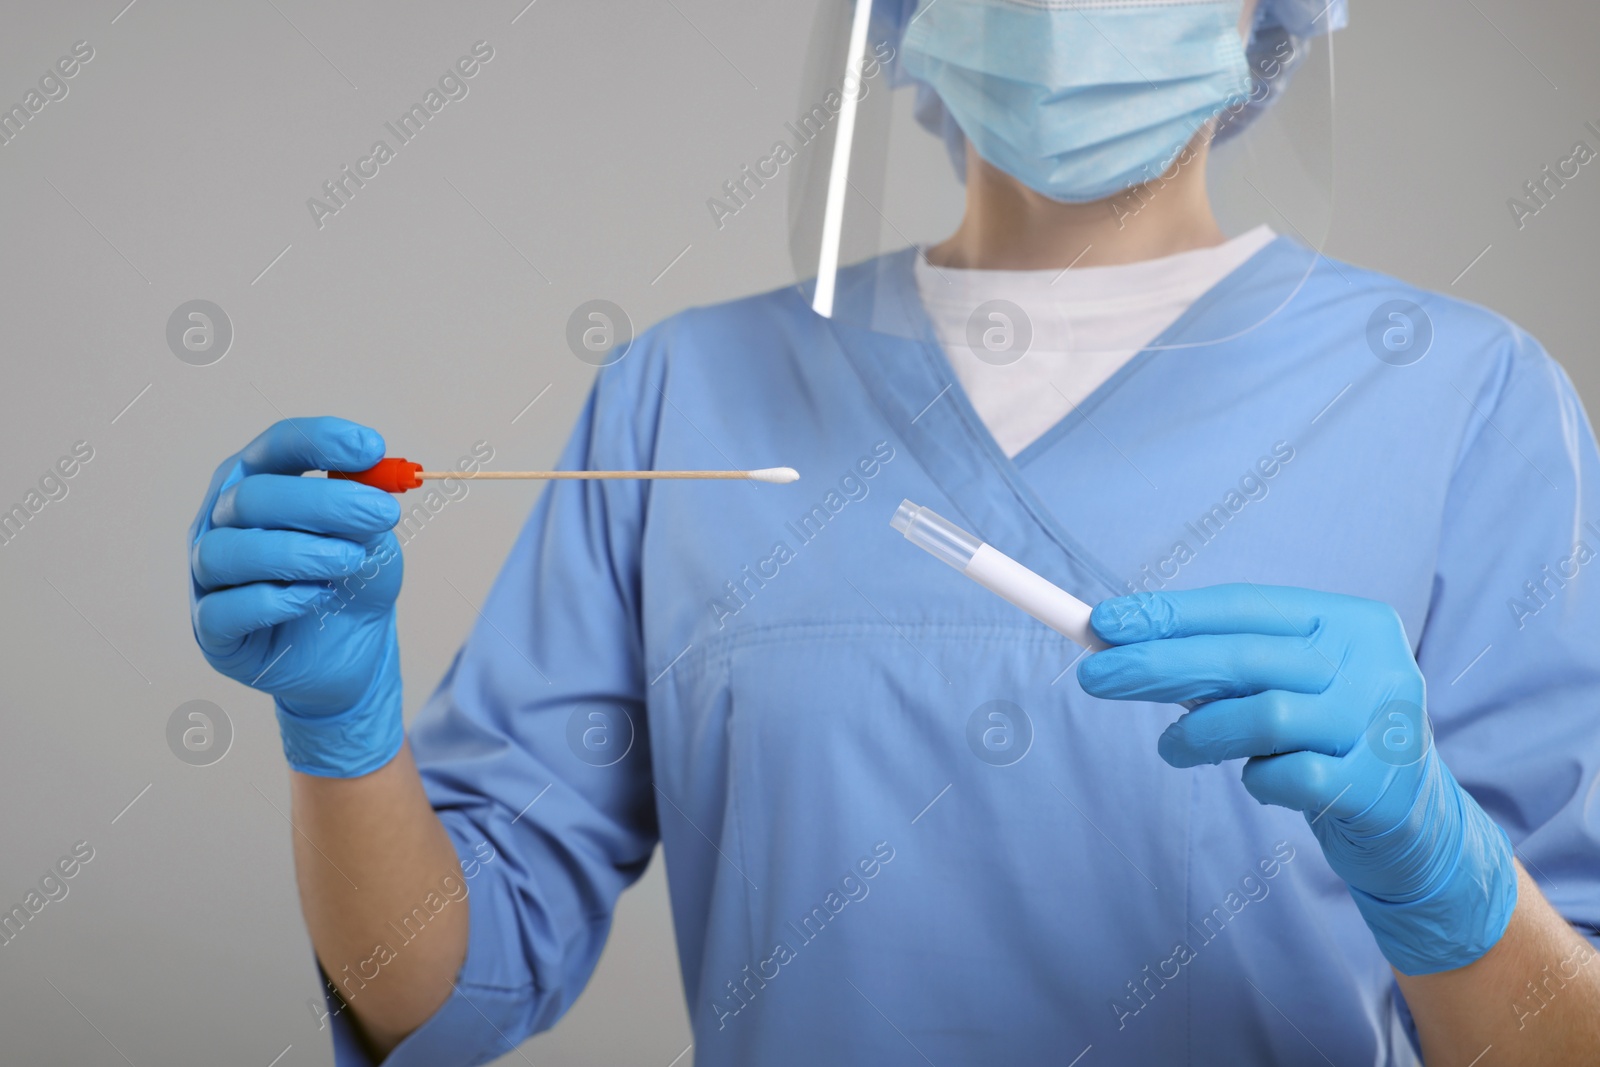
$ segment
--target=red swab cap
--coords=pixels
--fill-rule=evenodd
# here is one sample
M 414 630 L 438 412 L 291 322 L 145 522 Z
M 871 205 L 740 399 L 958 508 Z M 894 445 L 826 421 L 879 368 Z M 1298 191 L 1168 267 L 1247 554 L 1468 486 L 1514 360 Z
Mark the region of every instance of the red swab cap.
M 417 475 L 423 469 L 421 464 L 411 462 L 403 458 L 386 457 L 367 470 L 356 472 L 328 472 L 328 478 L 354 481 L 396 494 L 422 486 L 423 482 Z

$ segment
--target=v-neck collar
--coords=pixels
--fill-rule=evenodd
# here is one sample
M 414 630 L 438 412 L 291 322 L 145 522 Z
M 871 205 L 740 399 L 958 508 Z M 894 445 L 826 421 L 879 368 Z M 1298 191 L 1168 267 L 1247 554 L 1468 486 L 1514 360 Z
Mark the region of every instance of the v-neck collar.
M 841 272 L 838 307 L 851 311 L 826 323 L 867 389 L 899 437 L 916 456 L 929 477 L 946 493 L 957 519 L 982 538 L 1048 577 L 1064 569 L 1080 571 L 1066 587 L 1087 595 L 1083 582 L 1092 580 L 1113 596 L 1123 592 L 1123 582 L 1057 520 L 1022 472 L 1026 466 L 1080 426 L 1110 397 L 1158 358 L 1183 349 L 1186 335 L 1237 297 L 1239 289 L 1284 255 L 1314 255 L 1280 235 L 1210 289 L 1152 342 L 1015 458 L 1008 457 L 983 423 L 954 372 L 917 293 L 913 270 L 918 248 L 902 249 Z M 877 331 L 846 324 L 872 320 Z
M 1179 350 L 1195 324 L 1211 315 L 1243 285 L 1272 259 L 1274 251 L 1282 246 L 1292 249 L 1292 244 L 1279 234 L 1203 293 L 1160 334 L 1064 416 L 1009 460 L 1019 469 L 1024 468 L 1085 422 L 1091 420 L 1092 413 L 1126 382 L 1162 354 Z

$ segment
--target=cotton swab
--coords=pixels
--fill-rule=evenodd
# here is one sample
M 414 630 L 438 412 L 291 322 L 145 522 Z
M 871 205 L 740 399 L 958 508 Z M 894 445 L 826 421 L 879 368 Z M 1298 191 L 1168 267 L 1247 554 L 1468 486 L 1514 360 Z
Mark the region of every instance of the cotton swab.
M 410 489 L 420 488 L 425 480 L 463 479 L 516 480 L 541 480 L 602 479 L 625 480 L 643 479 L 662 480 L 674 479 L 691 480 L 748 480 L 776 484 L 787 484 L 798 480 L 800 476 L 793 468 L 783 467 L 748 470 L 542 471 L 424 471 L 421 465 L 398 457 L 386 457 L 369 469 L 357 472 L 327 472 L 330 478 L 355 481 L 393 493 L 403 493 Z

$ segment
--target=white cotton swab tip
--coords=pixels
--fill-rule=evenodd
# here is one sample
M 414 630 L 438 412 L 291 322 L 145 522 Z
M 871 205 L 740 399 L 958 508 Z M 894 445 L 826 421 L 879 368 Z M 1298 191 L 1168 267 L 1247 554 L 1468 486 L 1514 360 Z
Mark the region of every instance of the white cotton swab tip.
M 800 476 L 795 469 L 788 467 L 778 467 L 752 470 L 747 472 L 748 479 L 775 484 L 787 484 L 799 480 Z

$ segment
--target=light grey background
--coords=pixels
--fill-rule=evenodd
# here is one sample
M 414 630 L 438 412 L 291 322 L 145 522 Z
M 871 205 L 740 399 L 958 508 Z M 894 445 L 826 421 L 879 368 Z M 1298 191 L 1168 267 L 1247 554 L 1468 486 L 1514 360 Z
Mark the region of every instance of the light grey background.
M 446 463 L 487 439 L 501 468 L 551 463 L 594 373 L 565 348 L 567 315 L 594 296 L 619 302 L 640 328 L 678 310 L 789 281 L 783 190 L 771 187 L 718 233 L 703 202 L 744 163 L 764 152 L 795 108 L 813 4 L 755 0 L 503 0 L 441 4 L 284 0 L 7 3 L 0 7 L 0 105 L 18 100 L 75 41 L 88 40 L 96 56 L 0 155 L 0 321 L 5 343 L 0 432 L 0 507 L 9 508 L 79 439 L 95 457 L 1 554 L 0 905 L 13 905 L 73 842 L 88 840 L 96 855 L 14 943 L 0 947 L 0 1038 L 8 1064 L 306 1065 L 331 1061 L 308 1001 L 319 994 L 293 886 L 285 772 L 267 699 L 210 673 L 187 626 L 185 530 L 214 465 L 281 414 L 338 413 L 384 429 L 394 452 Z M 1594 248 L 1600 233 L 1600 161 L 1592 164 L 1519 232 L 1505 201 L 1600 124 L 1600 8 L 1575 0 L 1529 5 L 1503 0 L 1360 2 L 1337 47 L 1336 201 L 1329 252 L 1491 305 L 1531 330 L 1567 366 L 1592 409 L 1600 400 Z M 670 1065 L 690 1044 L 660 864 L 624 899 L 600 972 L 568 1018 L 505 1063 Z M 475 486 L 412 542 L 400 618 L 411 712 L 442 673 L 534 497 L 527 486 Z M 496 51 L 469 89 L 319 231 L 304 204 L 480 38 Z M 186 366 L 165 345 L 168 314 L 195 297 L 219 303 L 234 323 L 233 350 L 213 367 Z M 166 747 L 167 716 L 196 697 L 221 704 L 236 730 L 231 752 L 209 768 L 184 765 Z

